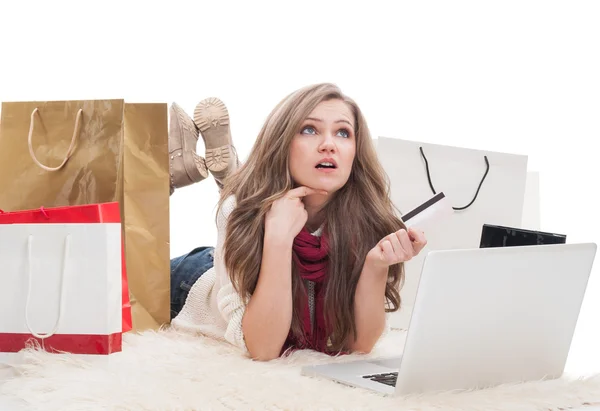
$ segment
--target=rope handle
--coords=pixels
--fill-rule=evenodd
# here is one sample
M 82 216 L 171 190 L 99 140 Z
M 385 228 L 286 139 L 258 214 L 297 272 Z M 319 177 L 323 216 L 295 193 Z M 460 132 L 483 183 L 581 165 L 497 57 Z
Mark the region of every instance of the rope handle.
M 489 171 L 490 165 L 487 156 L 484 155 L 484 160 L 486 164 L 486 170 L 480 182 L 473 199 L 465 206 L 461 207 L 452 207 L 455 211 L 464 210 L 471 206 L 475 201 L 478 195 L 482 185 Z M 425 162 L 426 169 L 429 185 L 434 195 L 437 194 L 432 182 L 428 162 L 427 158 L 426 158 L 422 147 L 419 147 L 422 156 Z
M 56 167 L 49 167 L 41 163 L 37 158 L 34 153 L 32 143 L 32 139 L 34 127 L 34 118 L 36 113 L 38 113 L 38 109 L 37 107 L 31 112 L 30 122 L 30 126 L 28 136 L 28 142 L 29 152 L 32 159 L 39 167 L 47 171 L 56 171 L 61 169 L 65 165 L 72 155 L 76 144 L 77 137 L 79 133 L 80 129 L 80 124 L 83 111 L 82 108 L 78 110 L 73 134 L 69 148 L 66 153 L 65 157 L 60 165 Z
M 31 300 L 32 271 L 32 259 L 33 237 L 31 234 L 28 238 L 28 286 L 25 307 L 25 322 L 28 329 L 31 334 L 36 337 L 43 340 L 52 336 L 57 332 L 64 312 L 65 298 L 65 290 L 66 284 L 65 280 L 67 268 L 67 262 L 69 257 L 71 235 L 67 235 L 65 239 L 65 246 L 64 250 L 62 272 L 61 274 L 60 285 L 59 308 L 56 322 L 51 332 L 46 334 L 42 334 L 34 332 L 30 324 L 29 315 L 29 307 Z
M 49 218 L 49 216 L 47 212 L 46 211 L 43 206 L 37 211 L 39 211 L 45 216 L 43 217 Z M 0 214 L 7 214 L 7 212 L 1 209 L 0 210 Z

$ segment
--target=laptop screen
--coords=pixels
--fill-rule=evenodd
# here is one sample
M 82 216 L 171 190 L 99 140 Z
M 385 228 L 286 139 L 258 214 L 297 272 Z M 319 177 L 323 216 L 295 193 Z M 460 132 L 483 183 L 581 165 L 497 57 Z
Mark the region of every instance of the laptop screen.
M 566 244 L 566 235 L 562 234 L 551 233 L 532 230 L 487 224 L 483 224 L 480 244 L 480 248 L 516 246 L 555 244 Z

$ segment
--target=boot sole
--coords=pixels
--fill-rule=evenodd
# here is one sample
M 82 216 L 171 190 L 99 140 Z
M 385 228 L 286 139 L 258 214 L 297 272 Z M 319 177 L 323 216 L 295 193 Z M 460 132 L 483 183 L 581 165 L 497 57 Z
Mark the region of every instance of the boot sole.
M 229 124 L 230 124 L 228 111 L 224 103 L 219 98 L 211 97 L 200 102 L 196 107 L 194 113 L 194 121 L 200 132 L 205 142 L 206 150 L 205 159 L 206 165 L 210 171 L 218 173 L 227 171 L 232 165 L 232 160 L 234 156 L 232 152 L 232 142 Z

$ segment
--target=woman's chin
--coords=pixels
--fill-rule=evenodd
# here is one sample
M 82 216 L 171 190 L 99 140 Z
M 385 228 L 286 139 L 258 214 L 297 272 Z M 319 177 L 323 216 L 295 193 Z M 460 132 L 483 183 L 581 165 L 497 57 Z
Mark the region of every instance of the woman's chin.
M 343 184 L 331 182 L 327 182 L 320 181 L 316 182 L 312 188 L 319 190 L 323 190 L 327 192 L 329 196 L 330 195 L 336 192 L 342 188 Z
M 296 180 L 295 185 L 298 186 L 306 186 L 316 190 L 324 190 L 330 195 L 341 189 L 345 183 L 338 180 L 340 179 L 326 178 L 312 178 L 310 179 L 306 179 L 299 181 Z

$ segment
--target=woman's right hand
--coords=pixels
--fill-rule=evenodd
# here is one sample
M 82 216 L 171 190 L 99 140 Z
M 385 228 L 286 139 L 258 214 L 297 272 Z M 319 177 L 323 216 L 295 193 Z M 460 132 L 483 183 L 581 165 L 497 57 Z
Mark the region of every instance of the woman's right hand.
M 305 186 L 301 186 L 288 191 L 283 197 L 273 202 L 272 206 L 265 216 L 265 236 L 270 240 L 292 244 L 294 239 L 302 229 L 306 223 L 308 216 L 302 200 L 304 197 L 313 194 L 328 194 L 322 190 L 316 190 Z

